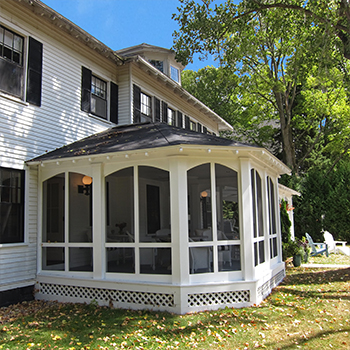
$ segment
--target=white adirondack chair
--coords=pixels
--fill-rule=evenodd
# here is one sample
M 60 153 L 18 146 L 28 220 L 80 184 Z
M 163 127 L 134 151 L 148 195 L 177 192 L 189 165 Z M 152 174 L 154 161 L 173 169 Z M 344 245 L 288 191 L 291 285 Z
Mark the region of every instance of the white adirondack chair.
M 330 254 L 331 252 L 336 253 L 344 253 L 344 252 L 346 249 L 346 241 L 335 241 L 332 234 L 330 232 L 326 231 L 325 230 L 324 235 L 325 242 L 328 246 L 328 250 Z M 338 247 L 337 244 L 341 245 L 341 247 Z

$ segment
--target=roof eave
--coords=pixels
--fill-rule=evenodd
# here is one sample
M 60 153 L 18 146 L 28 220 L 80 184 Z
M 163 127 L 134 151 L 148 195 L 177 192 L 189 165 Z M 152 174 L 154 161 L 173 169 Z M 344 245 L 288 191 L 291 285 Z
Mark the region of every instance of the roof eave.
M 45 19 L 53 25 L 57 27 L 62 31 L 68 34 L 81 43 L 87 46 L 95 51 L 99 54 L 109 59 L 118 65 L 121 65 L 126 61 L 114 51 L 110 48 L 97 39 L 69 20 L 45 4 L 38 0 L 11 0 L 23 6 L 24 6 L 38 16 Z

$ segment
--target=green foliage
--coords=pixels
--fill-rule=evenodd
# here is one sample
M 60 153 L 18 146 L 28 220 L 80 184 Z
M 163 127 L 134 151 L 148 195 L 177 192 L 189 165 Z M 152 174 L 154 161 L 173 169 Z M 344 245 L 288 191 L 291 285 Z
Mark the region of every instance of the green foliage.
M 282 242 L 285 243 L 287 243 L 291 241 L 291 235 L 290 230 L 291 226 L 291 222 L 288 215 L 287 208 L 287 203 L 286 201 L 282 199 L 280 206 L 281 229 Z
M 343 13 L 339 12 L 340 1 L 332 1 L 328 7 L 326 0 L 315 1 L 286 0 L 277 4 L 273 1 L 246 0 L 237 5 L 231 0 L 218 4 L 210 0 L 203 1 L 181 0 L 178 14 L 174 14 L 174 19 L 179 22 L 180 30 L 174 33 L 174 47 L 177 53 L 177 58 L 185 63 L 192 60 L 193 55 L 199 54 L 203 59 L 209 55 L 214 56 L 220 64 L 219 68 L 210 68 L 184 74 L 184 87 L 233 125 L 235 132 L 233 137 L 238 140 L 244 140 L 267 148 L 291 167 L 294 172 L 299 173 L 307 172 L 310 167 L 319 166 L 328 160 L 330 166 L 350 148 L 349 132 L 350 113 L 349 109 L 348 68 L 349 64 L 343 61 L 342 42 L 339 38 L 339 17 L 343 19 L 349 9 L 347 4 Z M 319 25 L 314 25 L 316 19 L 320 21 Z
M 302 180 L 300 190 L 302 194 L 301 198 L 295 198 L 294 202 L 295 208 L 294 216 L 296 236 L 301 237 L 307 232 L 312 236 L 315 241 L 322 242 L 324 241 L 322 230 L 328 231 L 332 233 L 335 240 L 341 240 L 350 241 L 350 161 L 347 159 L 342 161 L 329 173 L 325 169 L 319 168 L 311 169 Z

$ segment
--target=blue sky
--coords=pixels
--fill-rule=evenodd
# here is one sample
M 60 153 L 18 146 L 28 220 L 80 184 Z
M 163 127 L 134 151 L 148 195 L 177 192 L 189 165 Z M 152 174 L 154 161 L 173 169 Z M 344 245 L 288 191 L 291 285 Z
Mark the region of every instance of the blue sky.
M 177 0 L 42 0 L 43 2 L 114 50 L 145 43 L 166 48 L 171 48 L 173 44 L 173 40 L 172 33 L 178 29 L 177 23 L 172 19 L 172 14 L 177 12 L 177 8 L 181 3 Z M 211 61 L 200 62 L 197 58 L 194 64 L 187 65 L 187 69 L 197 70 L 207 65 L 213 65 Z

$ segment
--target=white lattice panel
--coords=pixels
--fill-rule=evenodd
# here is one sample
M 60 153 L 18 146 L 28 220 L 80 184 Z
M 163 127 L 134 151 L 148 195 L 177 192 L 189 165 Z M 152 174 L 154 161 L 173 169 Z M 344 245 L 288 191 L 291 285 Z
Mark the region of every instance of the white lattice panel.
M 285 276 L 285 270 L 282 270 L 279 272 L 268 281 L 258 288 L 258 295 L 262 296 L 263 297 L 269 294 L 273 288 L 277 286 L 283 279 Z
M 172 307 L 174 306 L 174 295 L 161 293 L 143 292 L 120 290 L 114 290 L 76 286 L 71 286 L 54 284 L 40 283 L 39 287 L 40 289 L 40 293 L 44 295 L 51 295 L 65 297 L 69 297 L 92 300 L 110 301 L 115 302 L 129 303 L 141 305 Z
M 249 290 L 244 290 L 240 291 L 216 292 L 208 293 L 204 293 L 188 294 L 188 306 L 191 307 L 201 306 L 218 305 L 232 304 L 241 303 L 245 303 L 250 301 L 250 294 Z

